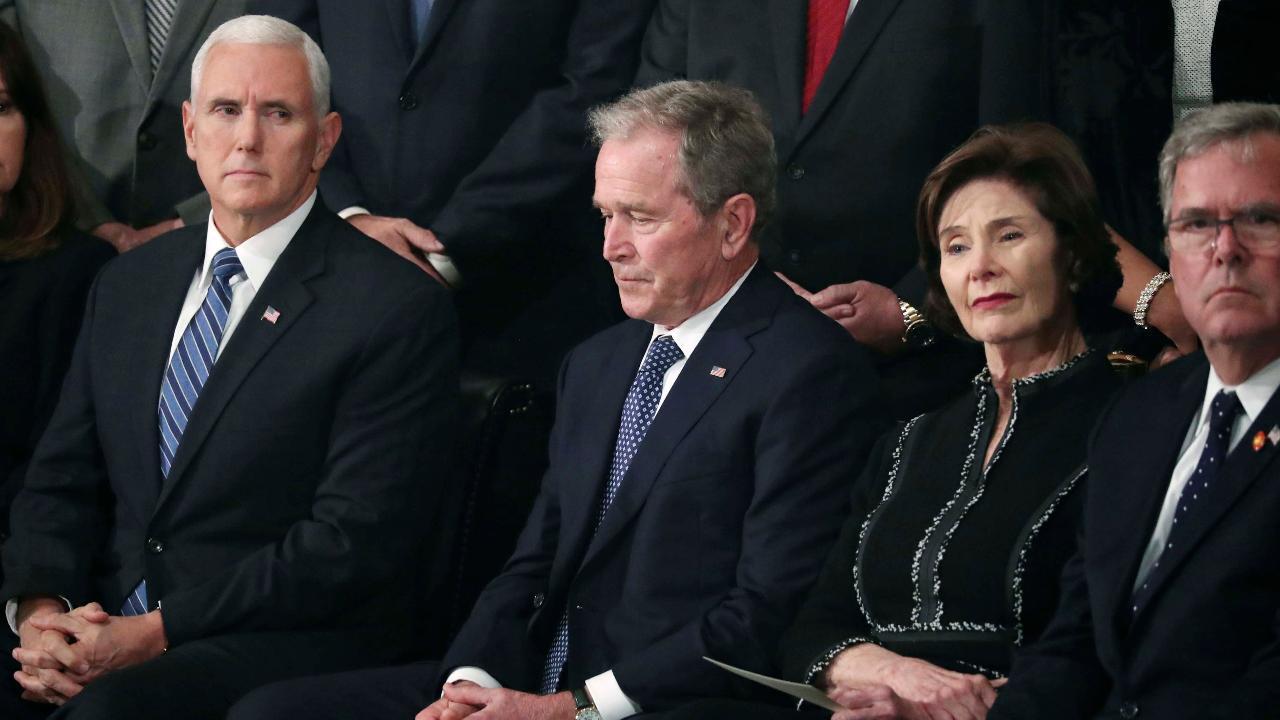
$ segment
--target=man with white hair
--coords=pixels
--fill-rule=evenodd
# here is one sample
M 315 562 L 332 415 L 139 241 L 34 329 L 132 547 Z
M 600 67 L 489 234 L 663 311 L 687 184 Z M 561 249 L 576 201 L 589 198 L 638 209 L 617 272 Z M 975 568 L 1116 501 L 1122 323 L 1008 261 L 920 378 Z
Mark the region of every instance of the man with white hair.
M 299 29 L 279 19 L 245 15 L 214 31 L 193 61 L 191 99 L 183 107 L 184 140 L 213 205 L 208 224 L 174 232 L 110 263 L 95 283 L 61 402 L 33 457 L 25 488 L 14 503 L 13 535 L 4 549 L 5 582 L 0 591 L 20 646 L 13 651 L 18 692 L 0 694 L 2 716 L 42 715 L 37 702 L 62 706 L 58 718 L 221 718 L 236 698 L 265 681 L 390 661 L 403 651 L 415 579 L 422 513 L 437 500 L 455 387 L 456 329 L 448 297 L 428 278 L 330 213 L 317 201 L 316 180 L 340 133 L 341 120 L 328 109 L 328 66 L 318 47 Z

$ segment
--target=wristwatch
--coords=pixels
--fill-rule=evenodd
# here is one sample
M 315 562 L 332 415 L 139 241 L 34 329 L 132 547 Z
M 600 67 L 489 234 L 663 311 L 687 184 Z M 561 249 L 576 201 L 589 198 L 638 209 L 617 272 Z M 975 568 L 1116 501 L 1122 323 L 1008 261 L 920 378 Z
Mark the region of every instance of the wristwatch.
M 933 344 L 937 338 L 933 328 L 918 310 L 905 300 L 899 298 L 898 302 L 904 324 L 904 333 L 901 339 L 904 344 L 914 348 L 924 348 Z
M 601 716 L 585 687 L 571 690 L 576 709 L 575 720 L 601 720 Z

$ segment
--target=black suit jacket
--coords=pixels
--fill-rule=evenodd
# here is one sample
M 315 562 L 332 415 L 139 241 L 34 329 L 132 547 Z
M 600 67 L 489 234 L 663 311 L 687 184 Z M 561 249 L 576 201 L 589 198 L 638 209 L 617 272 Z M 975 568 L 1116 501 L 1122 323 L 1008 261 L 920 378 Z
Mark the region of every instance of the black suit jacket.
M 486 588 L 443 661 L 443 671 L 465 665 L 483 667 L 507 688 L 537 690 L 555 625 L 568 608 L 570 644 L 564 686 L 579 687 L 590 677 L 612 669 L 623 691 L 647 711 L 661 710 L 691 698 L 742 693 L 729 675 L 702 661 L 703 654 L 766 672 L 778 636 L 817 573 L 842 517 L 848 489 L 873 437 L 875 374 L 863 350 L 762 268 L 756 269 L 719 315 L 685 365 L 649 429 L 598 532 L 592 537 L 593 519 L 608 472 L 623 401 L 651 337 L 652 324 L 632 320 L 609 329 L 575 349 L 566 360 L 560 377 L 558 415 L 550 446 L 551 464 L 530 519 L 505 570 Z M 710 374 L 716 366 L 726 369 L 723 378 Z
M 1272 717 L 1280 706 L 1280 587 L 1274 557 L 1280 542 L 1280 448 L 1269 439 L 1255 452 L 1253 436 L 1280 424 L 1280 396 L 1274 396 L 1227 459 L 1214 482 L 1215 488 L 1184 521 L 1192 524 L 1151 575 L 1152 598 L 1134 614 L 1131 604 L 1134 577 L 1159 513 L 1185 434 L 1203 401 L 1209 366 L 1202 355 L 1195 355 L 1129 386 L 1099 421 L 1088 453 L 1089 473 L 1081 551 L 1065 568 L 1059 611 L 1041 639 L 1017 657 L 1008 687 L 1002 689 L 989 717 L 1041 719 L 1142 716 L 1165 719 Z
M 858 0 L 808 113 L 802 111 L 808 3 L 795 0 L 662 0 L 644 40 L 639 84 L 677 77 L 721 80 L 752 90 L 772 118 L 779 160 L 779 212 L 763 246 L 770 265 L 811 290 L 862 279 L 893 287 L 901 285 L 918 258 L 913 212 L 922 182 L 934 165 L 982 124 L 1034 117 L 1042 112 L 1040 22 L 1039 3 L 1026 0 Z M 917 299 L 924 286 L 916 280 L 901 288 L 899 294 Z
M 359 204 L 376 214 L 402 216 L 437 233 L 463 277 L 458 302 L 465 342 L 485 367 L 519 358 L 522 372 L 534 365 L 550 387 L 563 354 L 574 344 L 622 318 L 606 263 L 601 262 L 599 218 L 590 205 L 594 150 L 586 140 L 586 109 L 611 99 L 629 86 L 636 68 L 640 40 L 654 0 L 435 0 L 421 43 L 411 36 L 408 0 L 254 0 L 259 9 L 291 19 L 313 34 L 324 50 L 332 69 L 333 106 L 344 118 L 343 135 L 321 178 L 321 191 L 335 210 Z
M 677 77 L 720 80 L 752 90 L 772 118 L 779 162 L 778 212 L 761 241 L 765 262 L 813 292 L 838 283 L 867 280 L 889 287 L 920 308 L 926 282 L 918 266 L 914 208 L 924 177 L 942 158 L 982 124 L 1039 117 L 1044 107 L 1042 10 L 1033 0 L 858 0 L 809 111 L 801 114 L 808 3 L 798 0 L 662 0 L 645 36 L 638 85 Z M 902 354 L 881 367 L 893 416 L 904 419 L 939 405 L 964 387 L 981 365 L 980 354 L 947 342 L 923 354 Z
M 114 613 L 134 586 L 145 577 L 152 607 L 161 602 L 169 644 L 237 631 L 330 627 L 393 627 L 407 618 L 415 553 L 426 513 L 448 472 L 436 465 L 446 454 L 456 384 L 454 320 L 444 293 L 413 267 L 329 214 L 319 201 L 279 259 L 225 346 L 194 408 L 167 480 L 159 472 L 156 411 L 159 391 L 180 306 L 203 257 L 205 226 L 180 230 L 112 261 L 94 285 L 62 398 L 32 460 L 26 486 L 13 505 L 13 536 L 4 549 L 6 577 L 0 597 L 61 594 L 77 605 L 94 599 Z M 280 312 L 276 323 L 262 318 L 269 306 Z
M 0 479 L 0 540 L 8 536 L 9 505 L 21 486 L 28 462 L 56 404 L 80 324 L 89 287 L 100 268 L 116 253 L 106 242 L 69 230 L 58 233 L 60 241 L 55 249 L 34 258 L 0 262 L 0 369 Z
M 1051 86 L 1053 122 L 1077 140 L 1095 177 L 1107 222 L 1152 258 L 1164 257 L 1159 248 L 1164 233 L 1158 197 L 1157 157 L 1173 125 L 1174 14 L 1171 3 L 1142 0 L 1077 0 L 1050 4 L 1054 71 L 1044 76 Z M 1215 101 L 1280 102 L 1280 68 L 1271 52 L 1272 41 L 1280 32 L 1280 5 L 1272 0 L 1220 0 L 1213 30 L 1211 73 Z

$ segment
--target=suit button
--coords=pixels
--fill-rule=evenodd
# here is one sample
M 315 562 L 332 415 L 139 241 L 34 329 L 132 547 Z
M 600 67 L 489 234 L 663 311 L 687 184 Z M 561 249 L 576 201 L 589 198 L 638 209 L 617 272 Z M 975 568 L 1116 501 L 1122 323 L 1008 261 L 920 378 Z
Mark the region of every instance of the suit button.
M 791 250 L 788 254 L 788 260 L 793 264 L 797 265 L 801 262 L 802 258 L 802 254 L 797 250 Z
M 793 163 L 787 167 L 786 171 L 789 177 L 793 180 L 801 180 L 805 175 L 805 170 L 803 166 Z
M 1139 709 L 1136 703 L 1130 702 L 1126 702 L 1120 705 L 1119 710 L 1120 717 L 1126 720 L 1131 720 L 1139 715 Z
M 138 135 L 137 145 L 140 150 L 147 151 L 155 149 L 158 143 L 157 138 L 152 134 L 146 131 L 141 131 Z
M 153 538 L 148 538 L 146 542 L 147 551 L 153 554 L 160 554 L 164 552 L 164 545 L 160 540 Z
M 416 95 L 412 93 L 406 93 L 399 97 L 399 105 L 402 110 L 409 111 L 416 109 L 418 106 L 419 101 Z
M 533 607 L 536 609 L 540 609 L 544 605 L 545 601 L 545 595 L 542 593 L 537 593 L 533 596 L 532 601 Z

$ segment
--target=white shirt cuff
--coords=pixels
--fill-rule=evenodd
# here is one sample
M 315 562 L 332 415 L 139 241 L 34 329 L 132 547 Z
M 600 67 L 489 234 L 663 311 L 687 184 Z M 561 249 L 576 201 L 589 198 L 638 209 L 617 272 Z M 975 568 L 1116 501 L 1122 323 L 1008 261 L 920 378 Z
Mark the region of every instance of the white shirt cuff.
M 338 215 L 341 219 L 346 220 L 355 215 L 371 214 L 369 210 L 360 206 L 350 206 L 338 212 Z
M 628 697 L 620 687 L 612 670 L 610 670 L 588 679 L 585 684 L 588 692 L 600 715 L 603 720 L 620 720 L 642 712 L 642 708 Z
M 16 635 L 18 634 L 17 621 L 16 617 L 19 603 L 18 599 L 11 599 L 7 601 L 5 608 L 5 616 L 11 631 Z M 59 597 L 67 607 L 68 613 L 72 608 L 70 603 L 65 597 L 59 596 Z
M 459 271 L 448 255 L 437 253 L 427 253 L 426 259 L 452 288 L 457 288 L 461 282 L 461 276 Z
M 453 670 L 447 677 L 445 683 L 446 685 L 457 681 L 466 680 L 488 689 L 495 689 L 502 688 L 501 684 L 487 672 L 480 668 L 472 666 L 462 666 Z

